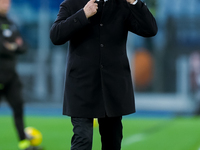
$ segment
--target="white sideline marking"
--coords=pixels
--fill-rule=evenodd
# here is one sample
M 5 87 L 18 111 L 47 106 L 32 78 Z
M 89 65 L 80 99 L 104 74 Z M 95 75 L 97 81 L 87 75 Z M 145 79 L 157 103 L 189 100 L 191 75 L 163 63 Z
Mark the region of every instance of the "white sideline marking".
M 127 146 L 140 141 L 144 140 L 146 136 L 145 134 L 139 133 L 141 134 L 136 134 L 129 137 L 125 139 L 124 138 L 123 145 L 126 146 Z

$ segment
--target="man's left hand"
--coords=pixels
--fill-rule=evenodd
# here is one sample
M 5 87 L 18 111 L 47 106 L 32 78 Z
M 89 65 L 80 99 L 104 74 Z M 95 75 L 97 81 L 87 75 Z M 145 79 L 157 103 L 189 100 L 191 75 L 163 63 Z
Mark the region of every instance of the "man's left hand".
M 137 0 L 125 0 L 131 4 L 132 4 Z
M 15 40 L 15 42 L 19 47 L 23 45 L 23 41 L 21 37 L 17 37 Z

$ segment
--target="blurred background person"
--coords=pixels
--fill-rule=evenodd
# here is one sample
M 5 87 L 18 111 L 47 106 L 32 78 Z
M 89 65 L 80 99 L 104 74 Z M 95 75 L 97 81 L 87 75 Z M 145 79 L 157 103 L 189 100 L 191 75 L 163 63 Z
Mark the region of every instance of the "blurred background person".
M 26 137 L 24 130 L 23 107 L 23 99 L 21 93 L 22 89 L 22 85 L 20 81 L 15 68 L 16 68 L 16 54 L 20 54 L 25 52 L 27 48 L 17 29 L 17 28 L 13 22 L 8 19 L 7 14 L 10 7 L 11 1 L 9 0 L 0 0 L 0 101 L 2 101 L 2 96 L 4 96 L 6 100 L 9 104 L 12 109 L 13 113 L 14 121 L 15 125 L 19 138 L 19 149 L 24 150 L 28 150 L 37 149 L 39 148 L 32 147 L 30 146 L 30 142 Z

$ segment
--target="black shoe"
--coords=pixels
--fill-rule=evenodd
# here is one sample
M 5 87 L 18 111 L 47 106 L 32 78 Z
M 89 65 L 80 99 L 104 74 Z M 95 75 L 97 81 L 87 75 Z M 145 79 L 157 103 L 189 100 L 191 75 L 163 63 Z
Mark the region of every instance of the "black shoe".
M 45 150 L 41 147 L 37 147 L 39 146 L 35 147 L 37 146 L 31 146 L 26 149 L 24 150 Z
M 44 148 L 42 147 L 36 146 L 38 147 L 33 147 L 33 149 L 31 150 L 44 150 Z

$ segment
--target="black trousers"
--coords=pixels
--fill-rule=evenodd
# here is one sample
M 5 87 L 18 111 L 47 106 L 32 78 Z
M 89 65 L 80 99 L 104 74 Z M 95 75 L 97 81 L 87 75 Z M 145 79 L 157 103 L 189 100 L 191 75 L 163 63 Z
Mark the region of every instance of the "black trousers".
M 99 130 L 101 137 L 102 146 L 102 150 L 120 150 L 121 148 L 121 143 L 123 135 L 122 134 L 122 121 L 121 123 L 122 117 L 106 117 L 104 118 L 98 118 L 99 128 Z M 71 150 L 92 150 L 93 132 L 93 118 L 76 118 L 72 117 L 71 120 L 73 126 L 73 130 L 74 134 L 71 141 Z
M 19 140 L 24 140 L 26 137 L 24 131 L 24 117 L 23 119 L 24 113 L 23 106 L 24 104 L 23 99 L 21 94 L 22 90 L 22 88 L 21 83 L 17 75 L 15 75 L 11 78 L 7 80 L 2 80 L 6 78 L 2 78 L 2 74 L 0 74 L 0 84 L 1 84 L 5 87 L 2 89 L 0 89 L 0 103 L 3 95 L 6 99 L 6 100 L 10 106 L 13 112 L 13 117 L 15 125 L 19 138 Z M 8 82 L 3 82 L 3 81 L 7 81 Z M 8 76 L 9 78 L 9 73 Z

